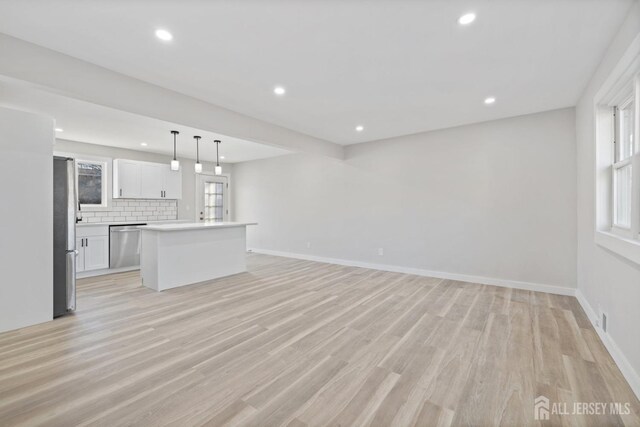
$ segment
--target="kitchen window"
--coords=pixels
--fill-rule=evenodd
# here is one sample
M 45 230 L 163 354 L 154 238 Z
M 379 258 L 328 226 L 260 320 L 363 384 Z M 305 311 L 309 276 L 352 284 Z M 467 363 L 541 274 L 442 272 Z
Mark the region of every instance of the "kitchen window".
M 91 160 L 86 160 L 76 159 L 77 186 L 78 188 L 78 200 L 82 208 L 99 207 L 107 207 L 107 162 Z

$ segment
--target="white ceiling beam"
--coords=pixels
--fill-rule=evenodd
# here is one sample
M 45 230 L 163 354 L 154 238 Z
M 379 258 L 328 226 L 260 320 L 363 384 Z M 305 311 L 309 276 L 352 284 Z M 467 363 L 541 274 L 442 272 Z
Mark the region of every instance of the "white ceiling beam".
M 313 153 L 340 159 L 344 158 L 344 150 L 342 146 L 250 117 L 144 81 L 121 74 L 82 60 L 0 33 L 0 75 L 32 84 L 49 91 L 96 104 L 200 129 L 277 147 L 291 151 Z

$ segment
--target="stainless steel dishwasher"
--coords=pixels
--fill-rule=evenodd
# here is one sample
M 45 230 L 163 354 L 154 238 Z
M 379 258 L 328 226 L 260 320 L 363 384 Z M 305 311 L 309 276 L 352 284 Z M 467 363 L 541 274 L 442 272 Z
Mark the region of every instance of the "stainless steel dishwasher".
M 142 223 L 120 226 L 110 226 L 110 268 L 136 267 L 140 265 L 140 230 L 136 227 L 147 224 Z

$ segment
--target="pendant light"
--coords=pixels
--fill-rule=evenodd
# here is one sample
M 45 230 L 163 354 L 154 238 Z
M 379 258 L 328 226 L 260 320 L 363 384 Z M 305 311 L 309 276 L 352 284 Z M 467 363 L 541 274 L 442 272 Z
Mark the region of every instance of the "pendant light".
M 216 151 L 217 163 L 215 167 L 215 175 L 221 175 L 222 173 L 222 168 L 219 163 L 219 144 L 222 142 L 219 140 L 214 140 L 214 141 L 216 144 Z
M 202 172 L 202 165 L 199 160 L 199 141 L 201 137 L 199 136 L 194 136 L 194 138 L 196 141 L 196 148 L 197 156 L 195 166 L 195 173 L 199 174 L 200 173 Z
M 176 171 L 180 170 L 180 165 L 178 159 L 177 161 L 176 152 L 176 136 L 180 133 L 177 131 L 172 129 L 171 133 L 173 134 L 174 142 L 173 141 L 174 147 L 174 154 L 173 159 L 171 162 L 171 170 Z

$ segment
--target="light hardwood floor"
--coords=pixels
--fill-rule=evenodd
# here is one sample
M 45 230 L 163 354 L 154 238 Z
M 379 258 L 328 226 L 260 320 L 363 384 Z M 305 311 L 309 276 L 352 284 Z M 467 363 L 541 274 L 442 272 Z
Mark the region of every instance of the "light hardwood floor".
M 259 255 L 249 255 L 250 272 L 212 282 L 157 293 L 141 286 L 137 271 L 79 281 L 77 313 L 48 323 L 0 335 L 0 426 L 150 425 L 230 425 L 301 426 L 310 425 L 437 426 L 460 425 L 640 425 L 640 405 L 574 298 L 511 289 Z M 554 416 L 542 424 L 534 420 L 533 401 L 540 394 L 555 402 L 630 402 L 631 415 L 579 416 Z

